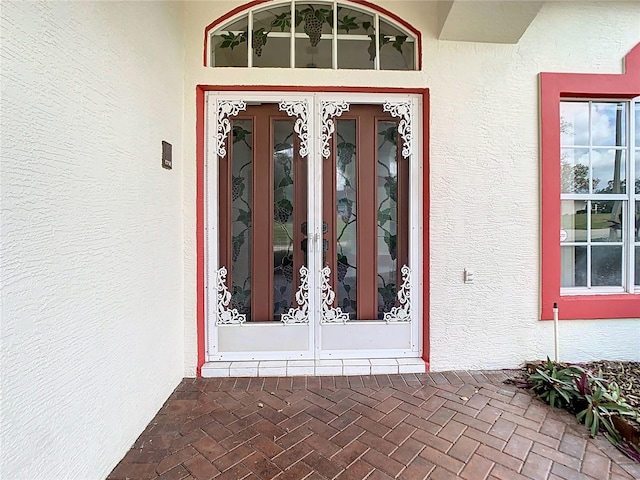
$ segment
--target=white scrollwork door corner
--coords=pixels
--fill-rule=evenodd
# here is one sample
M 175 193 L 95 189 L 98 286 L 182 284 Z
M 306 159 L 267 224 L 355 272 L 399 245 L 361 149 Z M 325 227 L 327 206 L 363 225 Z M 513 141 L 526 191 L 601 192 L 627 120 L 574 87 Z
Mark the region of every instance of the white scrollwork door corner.
M 342 311 L 341 307 L 332 307 L 335 300 L 335 292 L 331 289 L 330 280 L 331 270 L 329 266 L 325 266 L 321 271 L 322 281 L 321 285 L 322 301 L 321 307 L 322 317 L 321 323 L 341 323 L 346 324 L 349 319 L 349 314 Z
M 402 284 L 397 294 L 398 301 L 398 305 L 393 307 L 389 312 L 384 313 L 383 320 L 388 323 L 405 322 L 411 322 L 411 270 L 407 265 L 403 265 L 401 269 L 402 277 Z
M 349 104 L 345 101 L 321 101 L 321 134 L 320 138 L 321 142 L 321 152 L 324 159 L 329 158 L 330 155 L 329 144 L 331 137 L 335 131 L 335 124 L 333 118 L 341 116 L 344 112 L 349 110 Z
M 217 316 L 216 323 L 217 325 L 230 324 L 239 324 L 241 325 L 246 322 L 246 314 L 240 314 L 236 308 L 229 308 L 232 296 L 226 285 L 227 270 L 224 266 L 217 270 L 217 281 L 216 285 L 217 301 Z
M 295 296 L 298 307 L 289 309 L 289 311 L 281 316 L 281 320 L 284 325 L 293 324 L 305 324 L 309 323 L 309 291 L 308 276 L 309 272 L 306 266 L 302 266 L 300 269 L 300 284 Z
M 411 157 L 412 147 L 412 140 L 413 136 L 412 132 L 413 128 L 412 121 L 413 117 L 412 110 L 413 105 L 411 101 L 399 102 L 390 102 L 386 101 L 383 105 L 383 111 L 388 112 L 395 118 L 399 118 L 398 131 L 402 138 L 403 142 L 402 154 L 403 158 L 407 159 Z
M 279 104 L 279 111 L 285 111 L 290 117 L 296 117 L 294 125 L 294 132 L 298 135 L 300 142 L 300 148 L 299 153 L 302 158 L 309 156 L 309 127 L 308 104 L 305 100 L 289 102 L 283 100 Z
M 217 114 L 216 153 L 219 159 L 226 156 L 226 147 L 225 142 L 231 130 L 231 124 L 229 117 L 237 115 L 241 111 L 246 110 L 246 102 L 242 100 L 225 100 L 219 99 L 217 102 Z

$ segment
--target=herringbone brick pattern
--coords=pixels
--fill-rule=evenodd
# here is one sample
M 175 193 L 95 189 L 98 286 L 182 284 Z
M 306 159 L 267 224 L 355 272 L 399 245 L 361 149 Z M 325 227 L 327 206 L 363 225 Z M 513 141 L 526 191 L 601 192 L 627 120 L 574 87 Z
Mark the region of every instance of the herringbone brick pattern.
M 602 439 L 591 439 L 571 415 L 552 410 L 526 393 L 501 382 L 508 377 L 502 372 L 448 372 L 440 373 L 338 377 L 184 379 L 108 478 L 112 480 L 137 479 L 189 480 L 230 479 L 326 480 L 441 479 L 580 479 L 611 480 L 640 478 L 640 468 Z

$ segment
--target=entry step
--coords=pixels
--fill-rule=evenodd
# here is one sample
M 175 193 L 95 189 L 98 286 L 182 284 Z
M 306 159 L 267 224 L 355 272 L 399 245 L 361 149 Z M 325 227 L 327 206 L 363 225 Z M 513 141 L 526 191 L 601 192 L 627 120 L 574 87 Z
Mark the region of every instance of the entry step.
M 416 373 L 423 373 L 427 370 L 424 360 L 417 358 L 387 358 L 383 359 L 299 360 L 280 361 L 276 360 L 260 361 L 220 361 L 208 362 L 204 364 L 201 371 L 203 377 L 273 377 L 296 376 L 327 376 L 332 375 L 336 376 Z

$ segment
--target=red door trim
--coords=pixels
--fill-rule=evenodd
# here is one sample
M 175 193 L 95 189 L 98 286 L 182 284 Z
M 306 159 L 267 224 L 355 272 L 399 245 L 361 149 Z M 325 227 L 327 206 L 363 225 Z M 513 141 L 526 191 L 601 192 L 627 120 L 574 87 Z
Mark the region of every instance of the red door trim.
M 423 336 L 422 347 L 423 353 L 422 357 L 429 371 L 430 348 L 429 311 L 430 307 L 429 300 L 430 257 L 429 230 L 430 191 L 429 176 L 429 89 L 384 88 L 366 87 L 330 87 L 272 86 L 240 86 L 196 85 L 196 260 L 196 292 L 197 296 L 196 309 L 197 345 L 197 376 L 201 376 L 201 369 L 206 360 L 205 325 L 205 233 L 204 223 L 205 211 L 205 91 L 269 91 L 341 93 L 345 92 L 362 93 L 392 93 L 420 95 L 422 99 L 422 144 L 423 156 L 422 173 L 423 201 L 422 224 L 423 228 L 422 269 L 423 274 L 422 283 Z

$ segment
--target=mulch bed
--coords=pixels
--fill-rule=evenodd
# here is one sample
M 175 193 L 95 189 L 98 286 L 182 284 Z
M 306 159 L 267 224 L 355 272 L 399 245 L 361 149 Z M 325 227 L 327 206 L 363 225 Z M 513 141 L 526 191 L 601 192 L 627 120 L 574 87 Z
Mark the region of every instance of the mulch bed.
M 613 361 L 601 360 L 603 361 L 591 362 L 581 365 L 597 374 L 601 371 L 601 377 L 608 381 L 615 381 L 620 387 L 628 403 L 636 408 L 640 408 L 640 362 L 618 361 Z

